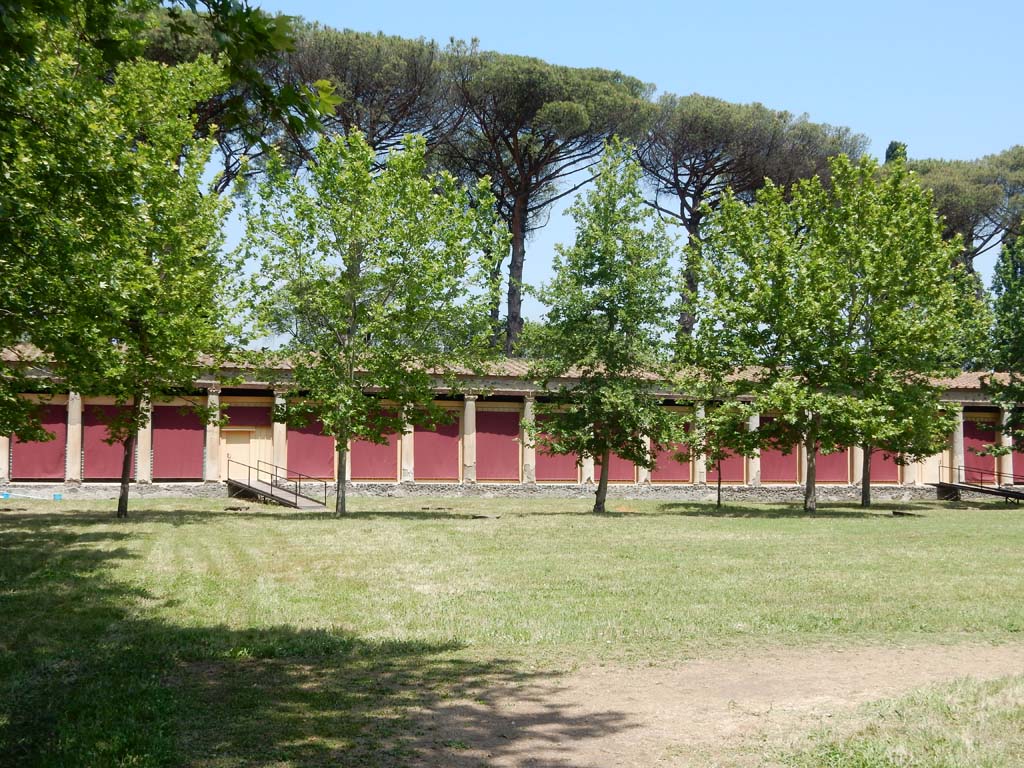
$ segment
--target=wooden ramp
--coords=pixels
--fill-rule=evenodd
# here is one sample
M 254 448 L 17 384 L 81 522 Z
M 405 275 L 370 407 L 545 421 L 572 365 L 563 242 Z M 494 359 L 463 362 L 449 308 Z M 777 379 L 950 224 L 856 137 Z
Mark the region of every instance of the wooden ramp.
M 327 498 L 326 481 L 319 480 L 261 461 L 255 467 L 229 459 L 227 484 L 229 497 L 244 498 L 251 498 L 296 509 L 309 510 L 325 510 Z M 320 491 L 319 498 L 308 493 L 311 486 Z
M 964 479 L 954 482 L 929 483 L 937 489 L 937 499 L 959 501 L 964 491 L 989 495 L 1004 499 L 1008 503 L 1018 504 L 1024 497 L 1024 488 L 1021 484 L 1024 478 L 1016 475 L 1001 477 L 994 472 L 961 466 L 955 467 L 940 465 L 940 473 L 944 473 L 948 470 L 950 476 Z M 1001 485 L 1009 479 L 1012 485 Z M 976 479 L 977 482 L 968 481 L 968 478 Z

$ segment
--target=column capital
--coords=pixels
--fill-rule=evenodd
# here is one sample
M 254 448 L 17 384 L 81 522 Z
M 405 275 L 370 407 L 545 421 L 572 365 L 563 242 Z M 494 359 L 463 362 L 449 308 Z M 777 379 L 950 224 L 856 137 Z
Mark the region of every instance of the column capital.
M 536 401 L 536 394 L 532 392 L 528 392 L 524 394 L 524 401 L 532 403 Z
M 220 383 L 215 383 L 206 386 L 207 394 L 213 396 L 217 396 L 221 395 L 222 387 Z
M 464 400 L 468 402 L 474 402 L 478 400 L 479 394 L 472 394 L 468 393 L 464 395 Z
M 69 402 L 73 402 L 80 403 L 81 401 L 81 394 L 77 392 L 73 391 L 69 391 L 68 396 Z

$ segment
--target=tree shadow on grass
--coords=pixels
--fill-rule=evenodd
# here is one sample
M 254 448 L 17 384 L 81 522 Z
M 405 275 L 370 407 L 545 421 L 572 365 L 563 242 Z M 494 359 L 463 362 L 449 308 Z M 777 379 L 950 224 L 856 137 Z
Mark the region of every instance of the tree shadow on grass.
M 848 519 L 877 520 L 893 516 L 893 510 L 910 512 L 913 508 L 901 504 L 885 503 L 866 509 L 843 504 L 819 504 L 817 512 L 811 513 L 805 512 L 800 504 L 784 504 L 760 507 L 726 503 L 719 507 L 706 502 L 672 502 L 658 505 L 658 514 L 687 517 L 732 518 L 791 519 L 823 520 Z M 908 516 L 920 517 L 919 512 Z
M 0 517 L 0 762 L 4 766 L 330 765 L 334 766 L 479 765 L 479 757 L 467 762 L 478 746 L 492 756 L 518 755 L 538 733 L 566 745 L 630 728 L 629 715 L 612 711 L 582 718 L 552 704 L 519 718 L 502 707 L 481 704 L 544 685 L 550 674 L 523 671 L 513 660 L 467 660 L 459 642 L 435 643 L 365 639 L 340 629 L 303 629 L 287 626 L 241 629 L 224 626 L 186 627 L 156 619 L 152 608 L 180 597 L 155 595 L 114 576 L 117 562 L 134 557 L 131 529 L 96 530 L 93 523 L 110 524 L 109 518 L 25 515 Z M 565 764 L 557 757 L 547 765 Z

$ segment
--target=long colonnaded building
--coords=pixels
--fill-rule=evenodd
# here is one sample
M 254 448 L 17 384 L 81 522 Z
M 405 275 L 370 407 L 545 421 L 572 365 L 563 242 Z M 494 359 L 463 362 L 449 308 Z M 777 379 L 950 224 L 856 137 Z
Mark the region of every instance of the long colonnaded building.
M 453 420 L 434 429 L 417 428 L 389 436 L 386 445 L 356 440 L 350 445 L 346 479 L 355 492 L 474 493 L 580 495 L 607 471 L 614 495 L 704 498 L 718 480 L 718 469 L 707 469 L 700 456 L 677 462 L 675 446 L 664 447 L 652 472 L 614 456 L 606 469 L 590 459 L 546 454 L 531 445 L 524 430 L 543 394 L 526 379 L 526 363 L 509 359 L 485 379 L 467 380 L 466 389 L 486 394 L 449 397 L 439 390 L 437 403 L 452 411 Z M 273 420 L 275 404 L 283 404 L 282 395 L 263 382 L 245 381 L 245 371 L 234 370 L 245 384 L 223 388 L 212 380 L 198 380 L 190 397 L 153 403 L 149 425 L 139 434 L 132 478 L 138 494 L 222 494 L 232 467 L 267 462 L 290 472 L 337 483 L 337 456 L 333 438 L 323 435 L 318 422 L 299 429 Z M 44 427 L 56 437 L 48 442 L 25 442 L 13 437 L 0 437 L 0 486 L 13 493 L 19 487 L 112 496 L 121 471 L 123 446 L 106 444 L 106 422 L 115 404 L 111 398 L 85 398 L 72 394 L 25 397 L 40 399 Z M 881 496 L 929 493 L 928 483 L 963 480 L 1006 485 L 1024 481 L 1024 453 L 996 457 L 983 453 L 984 446 L 1008 440 L 998 428 L 1003 415 L 982 389 L 982 374 L 966 373 L 945 382 L 945 400 L 962 416 L 944 451 L 921 462 L 900 466 L 893 457 L 877 451 L 871 459 L 871 477 Z M 766 498 L 794 494 L 802 483 L 805 463 L 801 446 L 790 451 L 764 450 L 755 458 L 732 456 L 721 463 L 721 480 L 732 496 Z M 862 472 L 863 452 L 857 447 L 818 457 L 817 476 L 827 498 L 831 490 L 837 498 L 854 496 Z M 208 425 L 182 407 L 198 401 L 227 414 L 225 425 Z M 666 394 L 666 407 L 687 410 Z

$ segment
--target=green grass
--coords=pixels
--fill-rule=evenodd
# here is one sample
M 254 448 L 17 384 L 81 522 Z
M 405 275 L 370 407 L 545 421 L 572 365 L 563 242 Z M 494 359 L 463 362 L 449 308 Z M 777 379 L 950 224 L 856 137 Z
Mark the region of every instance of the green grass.
M 615 502 L 616 514 L 589 516 L 589 500 L 352 499 L 353 513 L 346 520 L 225 501 L 169 500 L 138 502 L 126 523 L 112 519 L 113 503 L 7 501 L 0 511 L 0 765 L 402 765 L 421 738 L 415 715 L 447 696 L 472 694 L 500 681 L 542 675 L 588 661 L 630 662 L 667 661 L 726 649 L 779 645 L 1018 640 L 1024 627 L 1024 516 L 1002 504 L 899 505 L 915 515 L 893 517 L 888 503 L 866 514 L 854 506 L 828 506 L 814 518 L 783 505 L 713 507 L 691 503 Z
M 902 698 L 871 705 L 856 715 L 860 724 L 844 733 L 838 728 L 816 734 L 807 748 L 783 759 L 782 763 L 793 768 L 1001 768 L 1024 765 L 1024 675 L 985 682 L 964 680 L 948 685 L 929 687 Z

